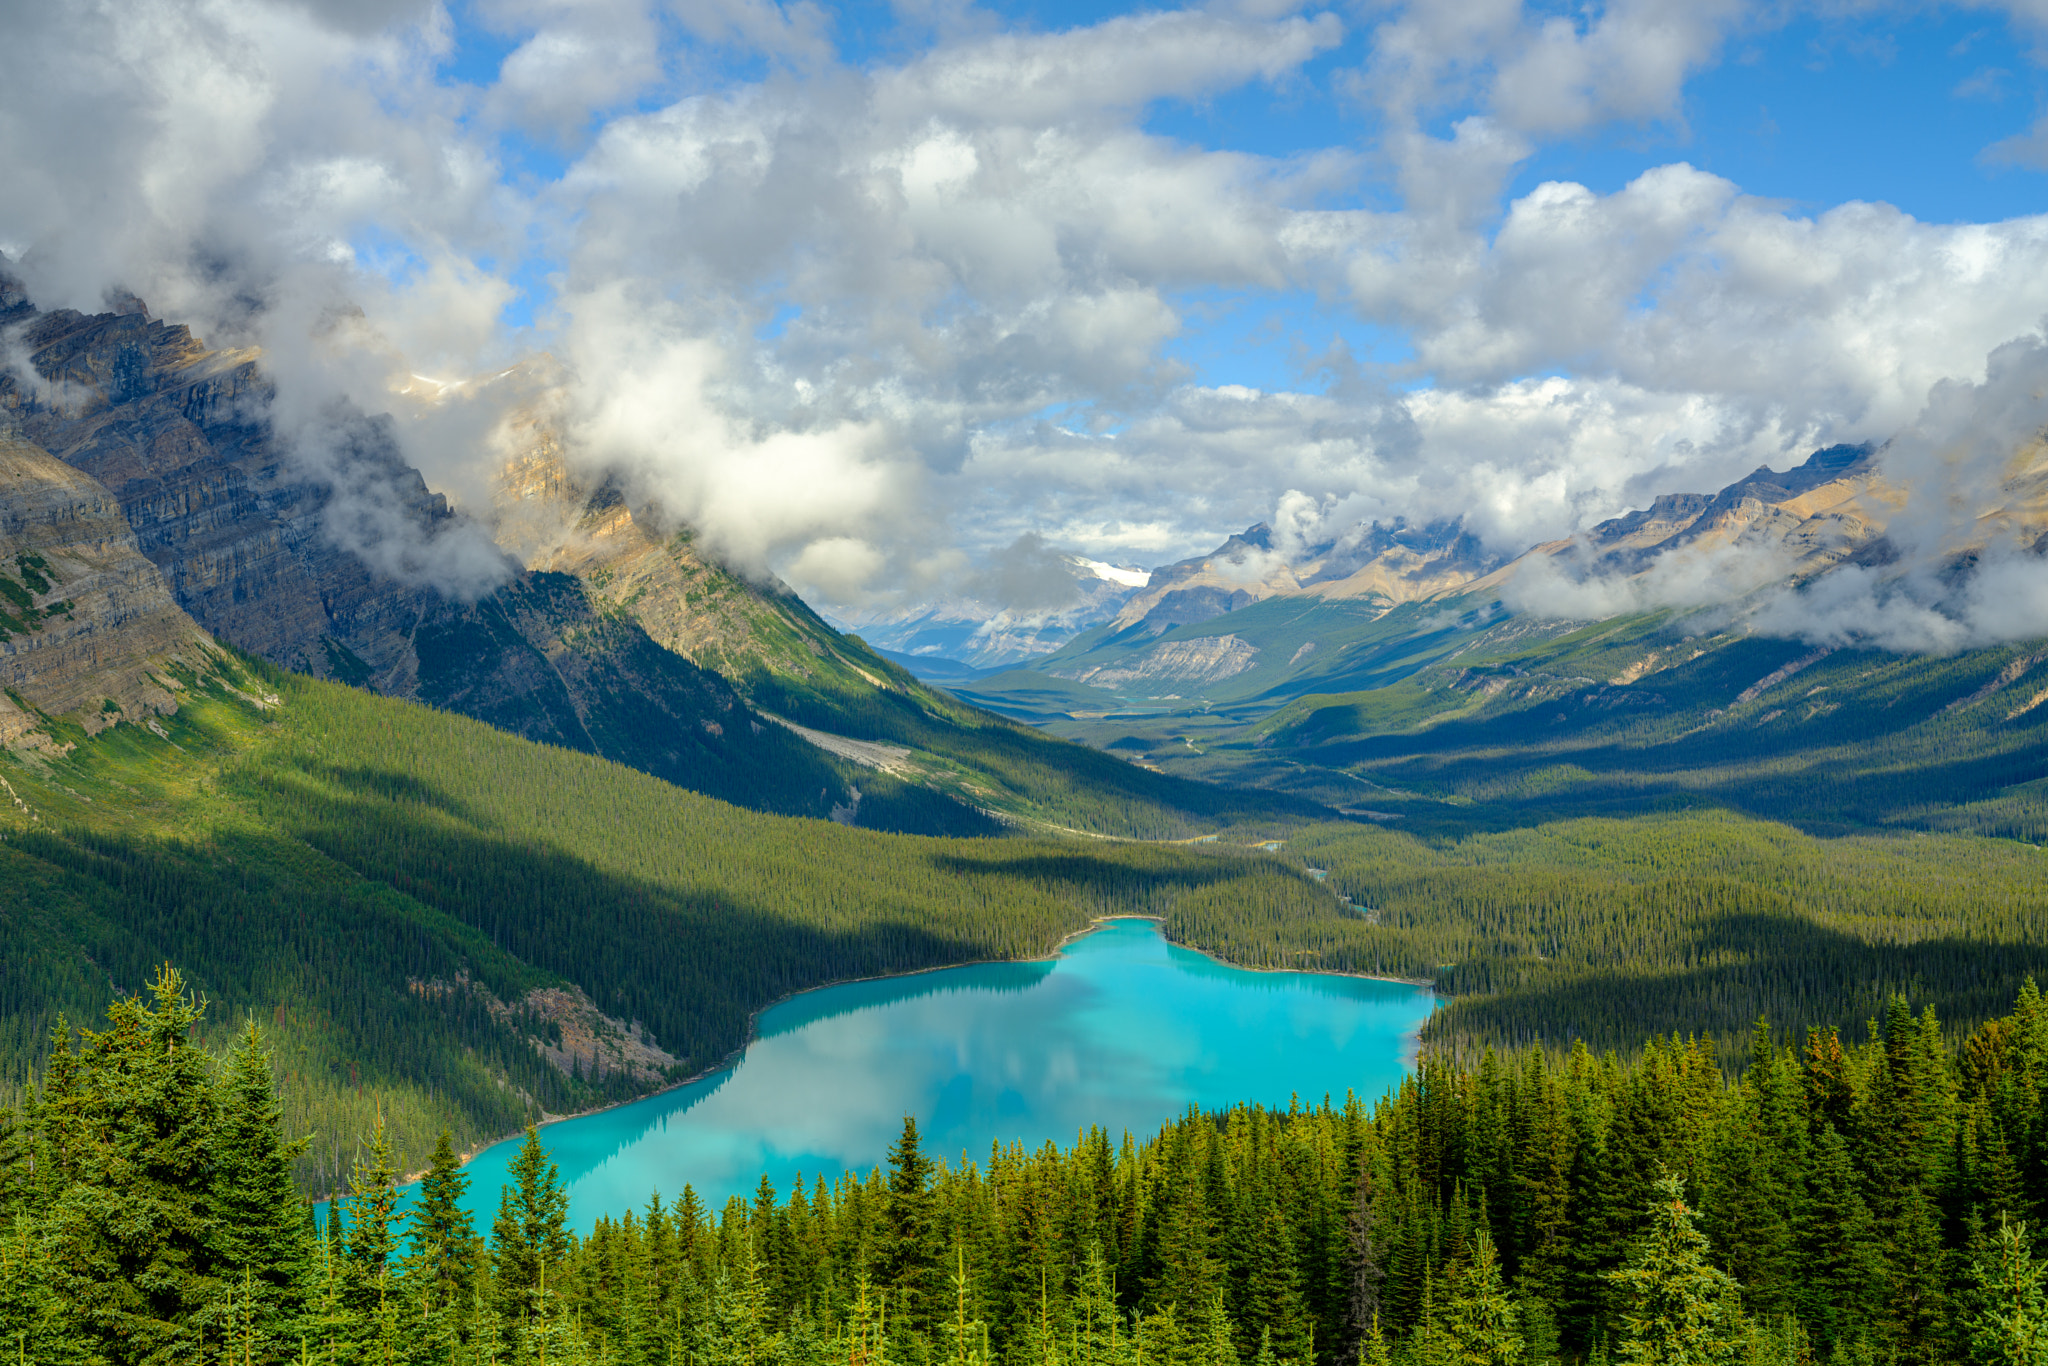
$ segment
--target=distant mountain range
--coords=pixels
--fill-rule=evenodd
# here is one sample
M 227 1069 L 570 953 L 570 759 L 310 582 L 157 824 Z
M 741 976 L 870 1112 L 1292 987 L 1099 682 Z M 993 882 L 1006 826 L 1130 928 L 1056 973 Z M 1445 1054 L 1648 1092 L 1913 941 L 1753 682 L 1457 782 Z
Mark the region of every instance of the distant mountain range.
M 254 353 L 217 351 L 142 312 L 44 313 L 0 283 L 0 321 L 35 373 L 0 372 L 0 632 L 0 744 L 51 744 L 175 707 L 178 688 L 209 674 L 213 638 L 286 667 L 468 715 L 518 735 L 602 756 L 747 807 L 899 830 L 971 834 L 1020 827 L 1182 839 L 1259 811 L 1384 810 L 1400 804 L 1357 788 L 1367 766 L 1347 744 L 1441 744 L 1446 723 L 1512 725 L 1496 739 L 1521 754 L 1529 716 L 1650 718 L 1686 734 L 1710 734 L 1742 717 L 1854 714 L 1849 680 L 1800 684 L 1830 694 L 1797 707 L 1765 705 L 1799 680 L 1870 661 L 1862 676 L 1943 678 L 1942 708 L 1987 687 L 2048 693 L 2048 653 L 1989 648 L 1935 659 L 1813 646 L 1750 629 L 1756 603 L 1849 569 L 1892 574 L 1907 496 L 1868 447 L 1829 447 L 1787 472 L 1761 469 L 1713 494 L 1667 494 L 1643 509 L 1507 559 L 1455 522 L 1366 524 L 1325 543 L 1299 546 L 1255 525 L 1205 555 L 1147 571 L 1068 558 L 1069 600 L 1041 612 L 993 611 L 969 596 L 830 624 L 779 581 L 735 573 L 617 479 L 573 471 L 544 419 L 517 425 L 489 506 L 458 514 L 402 460 L 387 418 L 335 413 L 321 463 L 292 457 L 268 422 L 269 383 Z M 1945 542 L 1938 576 L 1964 587 L 1991 538 L 2039 548 L 2048 523 L 2048 447 L 2015 451 L 2003 486 Z M 485 581 L 476 593 L 439 588 L 407 558 L 459 553 Z M 1904 712 L 1889 703 L 1869 734 L 1893 735 Z M 1997 724 L 2008 729 L 2042 713 L 2029 704 Z
M 1847 562 L 1884 560 L 1883 530 L 1904 496 L 1881 479 L 1868 447 L 1834 447 L 1783 473 L 1761 469 L 1714 495 L 1676 494 L 1658 498 L 1650 508 L 1599 524 L 1582 536 L 1540 544 L 1511 559 L 1490 552 L 1456 520 L 1422 526 L 1367 524 L 1344 538 L 1288 553 L 1263 523 L 1231 537 L 1210 554 L 1160 568 L 1108 618 L 1011 674 L 962 680 L 977 700 L 1040 723 L 1059 710 L 1086 721 L 1089 713 L 1162 702 L 1273 709 L 1304 693 L 1368 685 L 1383 678 L 1380 665 L 1365 666 L 1353 647 L 1399 607 L 1438 604 L 1457 615 L 1512 616 L 1516 635 L 1558 633 L 1586 617 L 1570 611 L 1516 611 L 1514 599 L 1596 583 L 1626 599 L 1627 584 L 1722 551 L 1736 551 L 1752 577 L 1736 581 L 1734 591 L 1811 576 Z
M 1078 634 L 1114 617 L 1132 596 L 1143 591 L 1152 576 L 1151 572 L 1066 555 L 1062 561 L 1071 578 L 1071 600 L 1059 607 L 1030 611 L 994 606 L 970 596 L 953 596 L 891 609 L 839 609 L 826 614 L 842 630 L 853 632 L 930 681 L 952 681 L 1029 662 L 1060 648 Z

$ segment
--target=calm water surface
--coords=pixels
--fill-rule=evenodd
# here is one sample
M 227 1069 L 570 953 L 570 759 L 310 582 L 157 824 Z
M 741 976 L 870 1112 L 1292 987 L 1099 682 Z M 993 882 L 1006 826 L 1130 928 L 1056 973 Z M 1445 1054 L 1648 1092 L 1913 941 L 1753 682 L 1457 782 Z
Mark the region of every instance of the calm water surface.
M 1193 1105 L 1209 1108 L 1249 1099 L 1284 1106 L 1296 1094 L 1306 1103 L 1353 1090 L 1371 1099 L 1398 1083 L 1406 1069 L 1414 1034 L 1435 1006 L 1429 989 L 1334 975 L 1244 972 L 1165 942 L 1151 921 L 1109 920 L 1049 962 L 978 965 L 814 990 L 764 1011 L 741 1062 L 690 1085 L 604 1112 L 551 1125 L 540 1131 L 570 1191 L 572 1224 L 586 1230 L 598 1216 L 642 1208 L 653 1191 L 672 1201 L 688 1182 L 715 1208 L 731 1195 L 751 1195 L 763 1170 L 786 1196 L 793 1179 L 867 1168 L 882 1160 L 906 1113 L 916 1115 L 929 1154 L 985 1160 L 992 1141 L 1069 1144 L 1089 1124 L 1101 1124 L 1116 1141 L 1126 1129 L 1141 1136 Z M 517 1140 L 489 1148 L 466 1166 L 480 1232 L 488 1229 Z

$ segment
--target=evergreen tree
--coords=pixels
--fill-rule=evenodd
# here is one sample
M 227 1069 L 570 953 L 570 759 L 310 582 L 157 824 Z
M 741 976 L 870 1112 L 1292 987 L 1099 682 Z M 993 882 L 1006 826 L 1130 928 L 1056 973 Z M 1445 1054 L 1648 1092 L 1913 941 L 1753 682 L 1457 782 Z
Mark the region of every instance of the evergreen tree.
M 51 1366 L 86 1366 L 89 1358 L 53 1288 L 53 1271 L 44 1242 L 31 1219 L 24 1217 L 0 1232 L 0 1364 L 10 1355 L 18 1362 L 47 1363 Z
M 304 1211 L 292 1175 L 292 1164 L 311 1140 L 287 1141 L 268 1054 L 252 1021 L 248 1021 L 216 1087 L 219 1103 L 212 1199 L 216 1211 L 217 1257 L 232 1283 L 239 1282 L 239 1313 L 253 1342 L 295 1342 L 299 1318 L 306 1308 L 315 1256 Z
M 1447 1286 L 1447 1298 L 1440 1319 L 1441 1332 L 1456 1361 L 1474 1366 L 1517 1366 L 1523 1359 L 1526 1347 L 1519 1324 L 1520 1315 L 1507 1290 L 1492 1239 L 1482 1228 L 1476 1238 L 1471 1259 L 1453 1270 Z
M 540 1142 L 536 1126 L 527 1125 L 524 1144 L 507 1169 L 511 1180 L 503 1189 L 490 1240 L 497 1308 L 509 1326 L 539 1311 L 539 1298 L 545 1277 L 557 1271 L 567 1255 L 569 1240 L 565 1226 L 569 1198 L 560 1180 L 558 1168 Z
M 1802 1264 L 1794 1296 L 1800 1314 L 1823 1349 L 1831 1353 L 1867 1328 L 1875 1312 L 1883 1275 L 1874 1222 L 1863 1199 L 1847 1144 L 1830 1123 L 1822 1127 L 1814 1142 L 1805 1200 L 1796 1224 Z
M 2048 1366 L 2048 1296 L 2044 1296 L 2043 1284 L 2048 1268 L 2034 1257 L 2027 1239 L 2025 1224 L 2001 1220 L 1990 1255 L 1979 1260 L 1972 1271 L 1978 1302 L 1968 1328 L 1973 1360 L 1983 1366 Z
M 1389 1343 L 1376 1316 L 1365 1328 L 1358 1345 L 1357 1356 L 1358 1366 L 1392 1366 L 1394 1361 Z
M 1948 1272 L 1938 1210 L 1918 1185 L 1908 1187 L 1900 1196 L 1894 1234 L 1887 1247 L 1887 1314 L 1891 1353 L 1902 1366 L 1934 1366 L 1942 1357 L 1941 1340 L 1946 1315 Z
M 34 1155 L 30 1127 L 11 1105 L 0 1105 L 0 1232 L 4 1232 L 19 1217 L 29 1210 L 33 1194 Z
M 900 1328 L 917 1329 L 927 1326 L 934 1303 L 933 1282 L 936 1258 L 933 1244 L 932 1197 L 929 1188 L 932 1165 L 922 1152 L 915 1118 L 905 1115 L 900 1137 L 889 1153 L 889 1173 L 883 1210 L 884 1230 L 879 1264 L 884 1283 L 895 1292 Z
M 1290 1361 L 1304 1352 L 1309 1324 L 1302 1295 L 1297 1251 L 1283 1211 L 1272 1202 L 1257 1214 L 1239 1333 L 1255 1333 L 1271 1342 L 1274 1351 Z M 1195 1301 L 1197 1309 L 1205 1302 Z
M 1734 1280 L 1707 1262 L 1708 1244 L 1684 1198 L 1684 1179 L 1671 1174 L 1656 1182 L 1657 1198 L 1650 1207 L 1650 1227 L 1625 1267 L 1611 1274 L 1624 1296 L 1620 1360 L 1652 1366 L 1713 1366 L 1733 1360 L 1741 1325 Z
M 49 1210 L 54 1290 L 88 1348 L 119 1366 L 181 1363 L 218 1346 L 223 1290 L 217 1279 L 219 1234 L 214 1173 L 215 1101 L 204 1053 L 188 1038 L 204 1007 L 186 997 L 178 974 L 164 966 L 151 984 L 151 1005 L 131 996 L 109 1007 L 109 1029 L 90 1036 L 73 1083 L 59 1095 L 60 1162 L 71 1174 Z
M 472 1215 L 460 1204 L 471 1183 L 459 1165 L 448 1129 L 442 1129 L 409 1217 L 412 1256 L 417 1267 L 432 1283 L 437 1303 L 456 1306 L 468 1301 L 476 1279 L 478 1248 Z

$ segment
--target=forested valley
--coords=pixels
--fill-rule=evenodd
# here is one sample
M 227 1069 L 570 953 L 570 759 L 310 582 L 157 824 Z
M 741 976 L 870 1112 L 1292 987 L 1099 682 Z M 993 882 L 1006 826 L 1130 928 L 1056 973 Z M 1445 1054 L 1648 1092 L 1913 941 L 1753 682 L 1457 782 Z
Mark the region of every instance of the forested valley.
M 21 1362 L 1477 1362 L 1712 1361 L 1845 1363 L 2037 1360 L 2013 1342 L 2048 1325 L 2035 1249 L 2048 1201 L 2048 1017 L 2030 980 L 2048 980 L 2048 867 L 2028 842 L 1958 831 L 1815 832 L 1702 805 L 1621 816 L 1534 812 L 1401 829 L 1225 803 L 1207 842 L 904 836 L 741 810 L 599 758 L 244 660 L 188 683 L 177 714 L 0 761 L 0 1047 L 0 1172 L 0 1318 Z M 1151 1135 L 1079 1134 L 1071 1147 L 936 1164 L 906 1140 L 868 1168 L 712 1210 L 684 1190 L 576 1234 L 536 1133 L 498 1220 L 473 1230 L 457 1205 L 462 1153 L 539 1120 L 650 1092 L 730 1058 L 763 1005 L 811 985 L 985 959 L 1036 957 L 1107 914 L 1155 915 L 1169 938 L 1245 966 L 1361 972 L 1432 981 L 1444 992 L 1416 1076 L 1391 1098 L 1189 1115 Z M 308 1197 L 331 1194 L 337 1216 L 316 1228 Z M 1119 800 L 1078 776 L 1075 803 Z

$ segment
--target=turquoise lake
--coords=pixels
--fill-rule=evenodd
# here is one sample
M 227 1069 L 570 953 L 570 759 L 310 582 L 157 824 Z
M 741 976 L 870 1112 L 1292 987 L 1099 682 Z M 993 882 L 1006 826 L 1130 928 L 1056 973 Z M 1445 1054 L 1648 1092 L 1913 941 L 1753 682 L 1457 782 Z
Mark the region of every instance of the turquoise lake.
M 624 1106 L 547 1126 L 540 1131 L 570 1192 L 572 1224 L 586 1231 L 599 1215 L 641 1209 L 656 1189 L 671 1203 L 687 1181 L 713 1209 L 731 1195 L 751 1196 L 764 1170 L 785 1198 L 793 1180 L 866 1169 L 883 1160 L 907 1113 L 916 1116 L 929 1155 L 985 1161 L 992 1141 L 1069 1144 L 1089 1124 L 1142 1137 L 1192 1105 L 1210 1109 L 1249 1099 L 1272 1105 L 1380 1095 L 1399 1083 L 1435 999 L 1428 988 L 1353 977 L 1243 971 L 1167 943 L 1150 921 L 1124 918 L 1070 942 L 1053 961 L 978 965 L 817 989 L 771 1007 L 757 1019 L 757 1035 L 737 1064 L 685 1086 Z M 487 1232 L 517 1140 L 487 1148 L 466 1166 L 478 1229 Z

